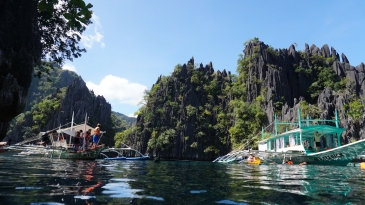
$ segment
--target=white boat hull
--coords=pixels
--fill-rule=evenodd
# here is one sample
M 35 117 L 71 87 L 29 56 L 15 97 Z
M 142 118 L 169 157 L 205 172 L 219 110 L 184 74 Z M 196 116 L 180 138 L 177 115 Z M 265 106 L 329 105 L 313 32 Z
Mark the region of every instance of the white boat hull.
M 302 162 L 306 162 L 307 164 L 328 165 L 337 165 L 344 166 L 356 158 L 361 152 L 365 150 L 365 139 L 358 141 L 335 148 L 315 153 L 305 154 L 297 154 L 286 152 L 265 152 L 265 154 L 261 154 L 267 162 L 272 162 L 281 163 L 286 160 L 290 160 L 294 162 L 294 164 L 298 164 Z

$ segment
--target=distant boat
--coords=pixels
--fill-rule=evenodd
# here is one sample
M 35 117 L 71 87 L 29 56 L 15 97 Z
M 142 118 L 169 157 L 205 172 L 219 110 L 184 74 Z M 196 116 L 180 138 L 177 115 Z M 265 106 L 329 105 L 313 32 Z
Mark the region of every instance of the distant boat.
M 258 150 L 237 150 L 230 153 L 228 159 L 230 159 L 243 153 L 247 154 L 248 153 L 258 156 L 265 162 L 270 163 L 276 163 L 280 164 L 285 163 L 289 160 L 295 164 L 299 164 L 305 161 L 307 164 L 328 165 L 339 165 L 344 166 L 353 160 L 357 158 L 357 156 L 365 150 L 365 139 L 359 140 L 342 146 L 340 140 L 341 135 L 345 129 L 339 127 L 337 112 L 335 110 L 335 120 L 310 120 L 308 116 L 304 121 L 300 117 L 300 111 L 298 108 L 298 122 L 277 122 L 275 116 L 274 125 L 274 134 L 266 134 L 262 130 L 262 139 L 258 143 Z M 294 129 L 278 134 L 278 125 L 294 126 Z M 215 160 L 216 162 L 224 162 L 227 155 Z M 320 142 L 316 143 L 315 138 L 316 135 L 320 138 Z

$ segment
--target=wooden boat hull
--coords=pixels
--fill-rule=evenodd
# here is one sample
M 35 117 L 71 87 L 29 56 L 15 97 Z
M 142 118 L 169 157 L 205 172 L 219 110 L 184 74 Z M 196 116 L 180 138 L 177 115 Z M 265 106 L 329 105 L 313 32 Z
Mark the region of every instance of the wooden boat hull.
M 62 150 L 54 150 L 50 155 L 51 158 L 66 159 L 70 159 L 89 160 L 94 160 L 98 157 L 102 150 L 106 149 L 107 148 L 103 145 L 100 145 L 96 147 L 96 148 L 83 151 L 73 152 L 69 152 L 69 151 L 64 149 Z
M 365 139 L 331 149 L 315 153 L 305 154 L 295 154 L 287 153 L 279 152 L 281 153 L 270 152 L 266 152 L 267 156 L 264 158 L 270 162 L 282 163 L 284 159 L 285 160 L 290 159 L 295 163 L 293 164 L 298 164 L 302 162 L 306 162 L 307 164 L 326 165 L 331 165 L 346 166 L 350 162 L 356 158 L 361 152 L 365 150 Z M 283 158 L 285 153 L 285 159 Z

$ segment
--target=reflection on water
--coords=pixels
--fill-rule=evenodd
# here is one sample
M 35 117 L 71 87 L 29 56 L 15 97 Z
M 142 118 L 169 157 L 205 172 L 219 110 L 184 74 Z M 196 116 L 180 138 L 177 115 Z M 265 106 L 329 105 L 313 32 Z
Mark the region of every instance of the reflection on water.
M 10 155 L 0 155 L 0 204 L 30 204 L 34 205 L 47 204 L 198 204 L 335 204 L 363 204 L 365 184 L 365 172 L 356 167 L 307 166 L 273 165 L 221 164 L 206 162 L 173 161 L 156 163 L 152 161 L 91 161 L 53 160 L 46 158 L 17 158 Z

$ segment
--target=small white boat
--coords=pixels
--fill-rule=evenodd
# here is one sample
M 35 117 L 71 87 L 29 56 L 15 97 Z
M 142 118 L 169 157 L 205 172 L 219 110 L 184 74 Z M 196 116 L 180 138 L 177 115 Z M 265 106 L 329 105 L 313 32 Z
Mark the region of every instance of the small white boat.
M 130 147 L 126 145 L 122 145 L 125 147 L 119 148 L 112 148 L 104 149 L 100 155 L 105 160 L 145 160 L 150 159 L 150 157 L 145 155 L 144 155 L 137 150 Z

